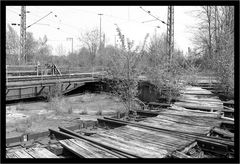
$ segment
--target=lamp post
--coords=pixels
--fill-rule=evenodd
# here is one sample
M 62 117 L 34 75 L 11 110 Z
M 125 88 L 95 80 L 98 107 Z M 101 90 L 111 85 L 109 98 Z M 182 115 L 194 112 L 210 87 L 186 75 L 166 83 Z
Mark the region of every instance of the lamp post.
M 101 40 L 101 16 L 104 14 L 100 13 L 98 14 L 100 17 L 100 44 L 99 48 L 100 50 L 102 45 Z

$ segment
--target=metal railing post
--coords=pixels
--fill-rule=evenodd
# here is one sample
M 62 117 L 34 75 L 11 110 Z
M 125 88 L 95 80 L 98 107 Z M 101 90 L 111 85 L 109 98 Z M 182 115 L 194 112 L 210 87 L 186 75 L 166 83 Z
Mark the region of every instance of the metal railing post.
M 37 77 L 38 75 L 38 65 L 36 65 L 37 73 Z
M 6 78 L 7 82 L 6 80 L 6 87 L 8 83 L 8 65 L 6 65 Z

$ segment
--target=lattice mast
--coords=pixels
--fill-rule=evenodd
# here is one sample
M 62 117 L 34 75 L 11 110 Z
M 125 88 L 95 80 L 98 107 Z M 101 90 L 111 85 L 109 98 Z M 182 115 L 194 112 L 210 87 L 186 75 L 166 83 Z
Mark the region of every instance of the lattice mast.
M 174 45 L 174 7 L 172 6 L 168 6 L 168 13 L 167 22 L 168 26 L 167 27 L 167 50 L 169 57 L 169 63 L 171 64 L 172 59 L 173 55 Z
M 26 6 L 21 6 L 21 17 L 20 32 L 20 52 L 19 63 L 21 64 L 25 63 L 27 59 L 26 58 Z

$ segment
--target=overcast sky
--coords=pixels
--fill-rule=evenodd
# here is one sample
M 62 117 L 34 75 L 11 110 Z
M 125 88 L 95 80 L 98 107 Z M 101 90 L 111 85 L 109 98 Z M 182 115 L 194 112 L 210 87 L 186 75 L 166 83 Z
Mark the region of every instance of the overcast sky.
M 65 38 L 73 37 L 74 51 L 78 50 L 81 46 L 79 40 L 80 34 L 87 30 L 100 27 L 100 18 L 99 13 L 103 13 L 102 20 L 102 31 L 106 36 L 106 44 L 114 44 L 116 34 L 117 36 L 115 23 L 118 24 L 124 35 L 135 41 L 136 44 L 142 43 L 147 33 L 154 34 L 156 26 L 160 26 L 161 27 L 156 29 L 158 34 L 166 33 L 167 28 L 166 25 L 158 21 L 143 23 L 142 22 L 155 19 L 140 9 L 140 6 L 67 6 L 27 6 L 26 9 L 31 12 L 27 14 L 27 26 L 33 23 L 51 12 L 51 14 L 29 28 L 27 28 L 27 32 L 32 32 L 36 39 L 45 35 L 47 35 L 49 42 L 47 43 L 53 47 L 53 54 L 56 54 L 55 48 L 62 44 L 68 53 L 71 49 L 71 42 Z M 192 35 L 188 27 L 193 25 L 197 22 L 189 13 L 197 8 L 196 6 L 175 6 L 174 8 L 175 14 L 174 23 L 175 41 L 175 47 L 187 52 L 188 47 L 192 47 L 191 39 Z M 6 23 L 20 23 L 20 6 L 6 6 Z M 149 10 L 153 15 L 166 22 L 167 22 L 167 6 L 142 6 L 145 10 Z M 20 30 L 20 26 L 12 26 L 19 34 Z

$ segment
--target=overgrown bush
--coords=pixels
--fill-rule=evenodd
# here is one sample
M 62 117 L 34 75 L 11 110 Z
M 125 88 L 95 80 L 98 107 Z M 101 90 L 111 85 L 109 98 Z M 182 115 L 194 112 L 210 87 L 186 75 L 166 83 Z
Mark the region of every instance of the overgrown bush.
M 174 99 L 179 96 L 180 92 L 180 91 L 184 85 L 183 81 L 182 76 L 185 75 L 186 69 L 184 65 L 183 64 L 184 58 L 182 52 L 175 50 L 174 51 L 173 57 L 171 61 L 169 59 L 169 55 L 167 54 L 165 37 L 164 35 L 160 37 L 154 36 L 151 40 L 148 46 L 147 55 L 145 58 L 145 61 L 142 67 L 143 67 L 145 72 L 144 73 L 149 81 L 156 86 L 157 90 L 160 94 L 161 98 L 167 99 L 169 103 L 170 102 Z
M 116 31 L 117 29 L 118 36 L 121 42 L 121 44 L 120 48 L 115 51 L 110 57 L 110 61 L 108 65 L 110 66 L 108 70 L 108 75 L 107 73 L 108 78 L 113 80 L 112 84 L 108 83 L 111 89 L 113 95 L 121 98 L 121 102 L 122 102 L 125 108 L 125 113 L 127 118 L 130 110 L 134 110 L 135 109 L 134 105 L 135 105 L 134 100 L 138 93 L 138 81 L 139 69 L 137 69 L 137 66 L 141 58 L 142 52 L 142 51 L 139 46 L 134 47 L 134 42 L 124 36 L 121 31 L 119 27 L 117 25 Z M 146 35 L 145 39 L 146 41 L 147 37 Z M 144 43 L 145 45 L 145 40 Z
M 54 97 L 50 99 L 49 104 L 49 108 L 47 109 L 55 111 L 57 115 L 58 114 L 61 114 L 66 113 L 71 114 L 73 110 L 72 111 L 72 107 L 69 101 L 62 97 Z

